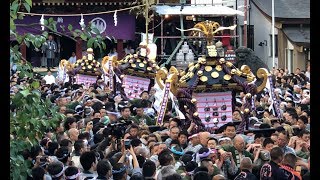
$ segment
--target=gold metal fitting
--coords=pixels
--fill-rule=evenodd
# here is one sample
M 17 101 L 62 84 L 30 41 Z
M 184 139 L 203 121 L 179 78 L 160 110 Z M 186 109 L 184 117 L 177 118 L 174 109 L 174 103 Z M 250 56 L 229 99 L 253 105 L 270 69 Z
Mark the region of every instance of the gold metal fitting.
M 232 67 L 234 65 L 230 62 L 226 62 L 226 64 L 228 67 Z
M 222 64 L 226 62 L 224 58 L 220 58 L 219 61 L 220 64 Z
M 236 71 L 236 75 L 239 76 L 243 75 L 242 74 L 242 72 L 241 71 L 237 69 Z
M 248 76 L 247 79 L 247 81 L 252 82 L 253 81 L 255 77 L 251 76 Z
M 203 75 L 203 71 L 201 70 L 200 69 L 197 73 L 198 76 L 202 76 Z

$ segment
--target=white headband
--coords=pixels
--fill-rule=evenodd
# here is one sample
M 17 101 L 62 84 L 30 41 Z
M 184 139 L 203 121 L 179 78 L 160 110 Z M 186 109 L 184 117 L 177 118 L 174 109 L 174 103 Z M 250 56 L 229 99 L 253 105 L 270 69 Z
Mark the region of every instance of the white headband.
M 230 141 L 232 140 L 228 137 L 225 137 L 221 138 L 217 141 L 220 142 L 224 140 L 228 140 Z
M 66 176 L 66 179 L 75 179 L 81 174 L 78 170 L 78 173 L 74 175 L 70 176 Z
M 51 175 L 53 178 L 58 177 L 60 177 L 64 172 L 65 168 L 63 167 L 60 173 L 59 173 L 55 175 Z

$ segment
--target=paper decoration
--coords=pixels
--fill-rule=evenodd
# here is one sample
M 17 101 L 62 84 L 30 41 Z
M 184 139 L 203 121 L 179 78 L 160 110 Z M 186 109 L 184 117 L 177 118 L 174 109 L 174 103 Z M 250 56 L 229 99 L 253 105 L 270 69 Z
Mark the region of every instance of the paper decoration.
M 199 117 L 204 125 L 208 128 L 213 130 L 216 129 L 229 122 L 232 122 L 232 95 L 231 91 L 226 91 L 228 92 L 205 93 L 194 93 L 193 95 L 196 100 L 197 98 L 197 112 L 199 113 Z
M 123 79 L 124 90 L 126 95 L 129 99 L 135 98 L 139 98 L 141 93 L 144 91 L 148 91 L 149 86 L 150 82 L 150 79 L 133 76 L 127 75 L 125 75 Z
M 42 31 L 43 31 L 45 27 L 44 26 L 44 15 L 42 15 L 40 21 Z
M 113 15 L 114 19 L 114 25 L 117 26 L 117 9 L 114 13 L 114 17 Z
M 85 27 L 85 25 L 83 15 L 81 13 L 81 19 L 79 23 L 82 29 L 83 31 Z

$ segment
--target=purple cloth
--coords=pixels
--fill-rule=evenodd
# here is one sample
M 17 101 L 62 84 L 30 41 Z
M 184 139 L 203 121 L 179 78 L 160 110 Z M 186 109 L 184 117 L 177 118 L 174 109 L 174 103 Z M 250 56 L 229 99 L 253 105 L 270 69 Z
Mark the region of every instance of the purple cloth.
M 100 24 L 102 28 L 102 35 L 112 37 L 112 36 L 116 39 L 131 40 L 135 40 L 135 16 L 131 15 L 126 12 L 117 12 L 117 26 L 114 25 L 114 20 L 113 13 L 107 14 L 93 15 L 83 16 L 84 21 L 87 26 L 89 22 L 95 19 L 96 24 Z M 24 24 L 28 25 L 29 24 L 37 23 L 40 25 L 31 26 L 27 27 L 17 26 L 17 31 L 21 36 L 25 33 L 42 34 L 40 22 L 41 16 L 35 16 L 25 15 L 24 19 L 20 20 L 18 19 L 14 22 L 17 24 Z M 66 32 L 69 32 L 68 27 L 69 23 L 73 26 L 73 30 L 76 29 L 81 29 L 79 23 L 81 19 L 81 16 L 69 16 L 63 17 L 53 16 L 53 20 L 57 21 L 57 32 L 63 32 L 60 26 L 63 25 Z M 44 16 L 44 19 L 47 20 L 51 17 L 49 16 Z

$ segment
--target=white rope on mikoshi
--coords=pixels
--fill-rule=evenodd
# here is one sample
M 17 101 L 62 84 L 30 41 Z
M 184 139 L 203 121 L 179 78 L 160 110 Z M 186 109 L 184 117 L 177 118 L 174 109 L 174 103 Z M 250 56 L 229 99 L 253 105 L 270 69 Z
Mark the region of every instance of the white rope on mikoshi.
M 156 123 L 158 125 L 162 125 L 162 122 L 165 115 L 167 104 L 168 102 L 170 89 L 171 85 L 171 81 L 169 80 L 167 80 L 165 84 L 164 93 L 163 99 L 161 103 L 160 110 L 158 114 L 157 120 Z
M 268 88 L 270 97 L 271 99 L 271 105 L 269 107 L 269 112 L 272 108 L 274 114 L 275 113 L 276 113 L 278 118 L 281 118 L 280 105 L 276 98 L 274 91 L 274 87 L 272 77 L 272 75 L 269 75 L 268 78 L 267 82 L 267 86 L 266 87 Z
M 68 82 L 69 80 L 69 78 L 67 74 L 67 64 L 70 63 L 66 60 L 65 59 L 61 60 L 61 61 L 58 68 L 57 77 L 58 80 L 64 82 Z
M 163 98 L 164 93 L 163 89 L 162 91 L 156 82 L 154 87 L 156 91 L 155 96 L 155 102 L 153 103 L 153 107 L 155 108 L 157 112 L 159 112 L 161 107 L 161 102 Z M 185 119 L 185 118 L 184 114 L 180 111 L 178 104 L 174 101 L 174 96 L 172 92 L 169 92 L 170 99 L 172 100 L 172 107 L 175 109 L 175 113 L 176 111 L 178 117 L 181 119 Z
M 172 100 L 172 105 L 175 110 L 176 113 L 180 120 L 181 119 L 185 119 L 185 118 L 184 114 L 180 111 L 178 104 L 176 104 L 174 100 L 174 96 L 172 92 L 169 92 L 170 99 Z
M 112 59 L 110 58 L 108 62 L 109 64 L 108 63 L 109 69 L 109 73 L 108 71 L 109 77 L 109 90 L 112 91 L 113 91 L 114 87 L 113 80 L 113 73 L 112 69 L 113 69 L 112 63 Z
M 251 100 L 251 105 L 253 112 L 255 109 L 255 100 L 254 99 L 256 98 L 252 97 Z

